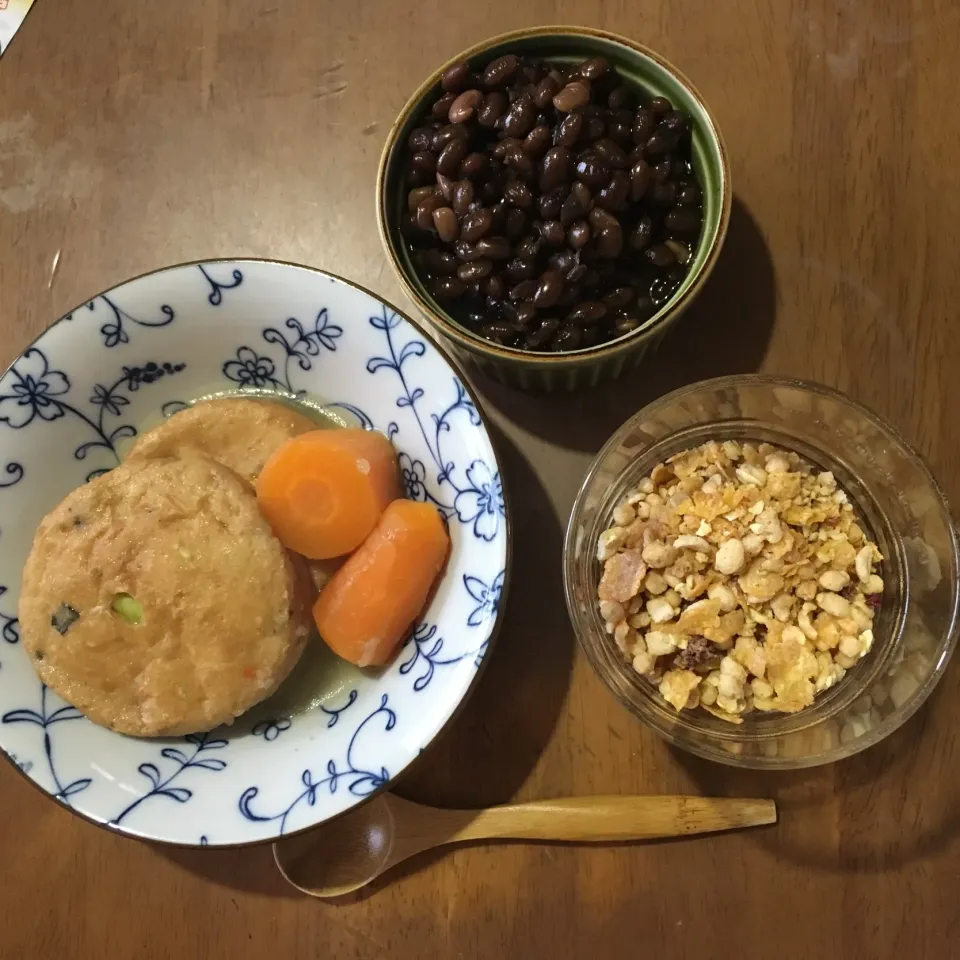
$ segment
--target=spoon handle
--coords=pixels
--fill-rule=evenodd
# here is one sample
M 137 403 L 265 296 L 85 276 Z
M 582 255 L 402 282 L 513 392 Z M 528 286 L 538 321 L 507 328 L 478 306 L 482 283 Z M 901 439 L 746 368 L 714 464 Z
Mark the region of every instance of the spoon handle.
M 495 838 L 558 841 L 595 842 L 651 839 L 719 831 L 775 823 L 777 818 L 775 803 L 771 799 L 707 798 L 680 796 L 598 796 L 551 800 L 495 807 L 474 812 L 471 820 L 449 838 L 451 842 Z

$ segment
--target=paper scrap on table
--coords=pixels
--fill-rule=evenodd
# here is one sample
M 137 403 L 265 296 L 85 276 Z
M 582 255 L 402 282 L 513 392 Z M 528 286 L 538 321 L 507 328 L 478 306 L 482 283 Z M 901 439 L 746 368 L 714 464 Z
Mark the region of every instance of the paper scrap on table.
M 32 6 L 35 0 L 0 0 L 0 56 L 4 52 Z

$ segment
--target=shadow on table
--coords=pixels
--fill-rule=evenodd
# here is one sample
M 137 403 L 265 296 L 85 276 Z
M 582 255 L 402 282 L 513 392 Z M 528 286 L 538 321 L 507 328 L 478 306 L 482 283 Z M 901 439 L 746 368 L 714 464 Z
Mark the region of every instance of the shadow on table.
M 872 748 L 832 765 L 793 771 L 740 770 L 698 758 L 672 747 L 673 758 L 686 770 L 703 794 L 773 798 L 778 806 L 778 826 L 745 833 L 744 841 L 758 845 L 780 860 L 833 872 L 873 874 L 899 870 L 918 860 L 944 851 L 960 831 L 960 783 L 950 769 L 937 770 L 951 752 L 938 738 L 952 738 L 949 704 L 956 693 L 942 684 L 930 699 L 904 726 Z
M 709 377 L 758 371 L 763 361 L 774 328 L 777 294 L 773 262 L 760 229 L 745 206 L 735 196 L 727 239 L 714 271 L 701 293 L 657 351 L 637 370 L 628 372 L 617 381 L 570 394 L 530 395 L 485 378 L 479 385 L 489 402 L 524 429 L 564 448 L 595 452 L 621 424 L 647 403 L 677 388 Z
M 509 801 L 525 781 L 551 736 L 569 687 L 573 664 L 574 637 L 566 613 L 561 580 L 562 529 L 542 485 L 524 456 L 504 434 L 491 427 L 505 478 L 513 524 L 513 560 L 509 588 L 499 635 L 485 658 L 484 671 L 467 703 L 436 741 L 398 780 L 395 792 L 408 799 L 429 805 L 465 808 L 481 807 Z M 285 882 L 273 862 L 270 844 L 239 850 L 157 848 L 157 853 L 200 876 L 224 886 L 274 896 L 302 896 Z M 364 898 L 404 876 L 418 871 L 443 854 L 429 853 L 414 858 L 344 902 Z

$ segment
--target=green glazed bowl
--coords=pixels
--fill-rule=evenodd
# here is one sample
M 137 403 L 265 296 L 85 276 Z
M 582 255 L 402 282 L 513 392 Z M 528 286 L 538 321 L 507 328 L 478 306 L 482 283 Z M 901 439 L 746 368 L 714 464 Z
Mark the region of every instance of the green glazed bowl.
M 405 291 L 430 324 L 450 341 L 462 358 L 497 380 L 522 389 L 542 391 L 571 390 L 614 378 L 634 367 L 652 350 L 697 295 L 713 268 L 727 231 L 732 197 L 726 150 L 713 116 L 692 83 L 660 55 L 627 38 L 592 28 L 551 26 L 508 32 L 463 51 L 431 74 L 409 99 L 390 131 L 381 157 L 377 182 L 378 225 L 386 252 Z M 641 327 L 619 338 L 594 347 L 561 353 L 540 353 L 495 345 L 464 328 L 439 306 L 416 273 L 399 229 L 406 200 L 404 161 L 408 136 L 440 94 L 440 77 L 449 66 L 465 59 L 476 67 L 508 52 L 571 63 L 602 54 L 614 65 L 625 82 L 651 96 L 663 95 L 692 118 L 692 163 L 703 194 L 704 223 L 690 271 L 672 298 Z

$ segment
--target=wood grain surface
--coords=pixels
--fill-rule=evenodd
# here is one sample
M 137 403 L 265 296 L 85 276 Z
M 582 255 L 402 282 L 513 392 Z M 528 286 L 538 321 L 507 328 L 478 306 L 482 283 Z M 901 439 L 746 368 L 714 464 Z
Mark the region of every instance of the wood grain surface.
M 0 364 L 5 365 L 52 320 L 101 289 L 151 268 L 193 258 L 251 254 L 300 261 L 350 276 L 406 308 L 381 251 L 374 220 L 374 177 L 381 142 L 407 94 L 434 65 L 489 34 L 530 24 L 584 23 L 628 34 L 661 51 L 692 77 L 713 107 L 729 145 L 736 202 L 727 246 L 702 297 L 653 363 L 619 384 L 568 397 L 532 398 L 478 381 L 500 432 L 516 520 L 516 573 L 504 629 L 484 678 L 468 707 L 398 792 L 420 802 L 464 806 L 592 793 L 696 793 L 776 797 L 779 825 L 740 833 L 624 847 L 492 845 L 416 860 L 350 903 L 309 901 L 282 883 L 266 848 L 237 852 L 171 851 L 120 838 L 76 820 L 0 763 L 0 956 L 10 960 L 167 958 L 452 958 L 526 957 L 803 958 L 960 958 L 960 915 L 952 885 L 960 874 L 960 670 L 951 669 L 926 708 L 895 736 L 869 752 L 826 769 L 789 774 L 735 772 L 673 751 L 613 702 L 576 651 L 559 583 L 562 530 L 583 471 L 610 431 L 644 402 L 669 388 L 710 375 L 755 370 L 805 376 L 839 387 L 887 417 L 920 448 L 952 498 L 960 503 L 960 340 L 955 333 L 960 295 L 960 111 L 956 91 L 960 7 L 948 0 L 489 0 L 485 3 L 300 0 L 40 0 L 0 62 Z

